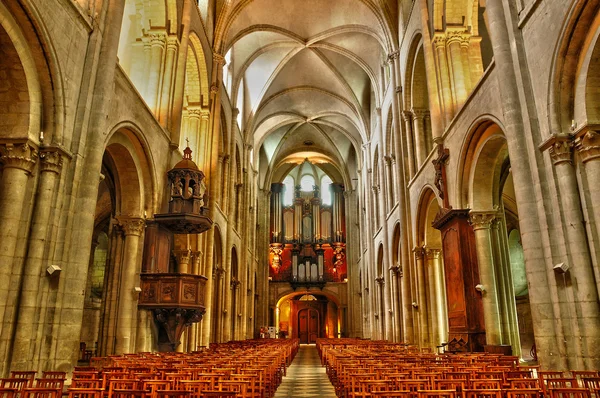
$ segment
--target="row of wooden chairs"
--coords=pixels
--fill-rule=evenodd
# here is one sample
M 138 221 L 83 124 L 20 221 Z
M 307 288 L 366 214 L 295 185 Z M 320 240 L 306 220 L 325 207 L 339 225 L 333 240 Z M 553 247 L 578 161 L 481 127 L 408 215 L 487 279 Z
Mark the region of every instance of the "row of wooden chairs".
M 317 341 L 317 347 L 323 364 L 338 396 L 343 398 L 360 397 L 428 397 L 432 396 L 470 398 L 483 397 L 600 397 L 600 374 L 596 371 L 542 371 L 539 366 L 520 366 L 518 357 L 484 353 L 440 354 L 420 351 L 414 347 L 402 344 L 354 339 L 322 339 Z
M 84 398 L 141 397 L 145 398 L 164 397 L 215 397 L 268 398 L 273 396 L 277 387 L 298 350 L 299 340 L 262 340 L 212 344 L 209 348 L 190 353 L 146 353 L 130 354 L 93 359 L 90 367 L 75 367 L 66 394 L 70 397 Z M 23 397 L 46 398 L 60 397 L 63 391 L 64 379 L 55 378 L 57 384 L 45 391 L 41 391 L 41 383 L 50 377 L 35 378 L 36 372 L 13 372 L 10 380 L 22 380 L 18 385 L 7 384 L 4 391 L 0 390 L 0 397 Z

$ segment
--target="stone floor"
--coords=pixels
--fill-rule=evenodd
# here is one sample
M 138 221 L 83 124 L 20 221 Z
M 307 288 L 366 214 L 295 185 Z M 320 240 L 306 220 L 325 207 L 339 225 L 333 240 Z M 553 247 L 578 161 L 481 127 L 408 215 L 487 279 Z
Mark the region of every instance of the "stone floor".
M 287 370 L 287 374 L 283 379 L 282 383 L 276 391 L 275 398 L 295 397 L 307 397 L 334 398 L 336 397 L 334 388 L 327 376 L 325 367 L 321 366 L 318 352 L 315 345 L 301 345 L 298 352 L 291 365 Z

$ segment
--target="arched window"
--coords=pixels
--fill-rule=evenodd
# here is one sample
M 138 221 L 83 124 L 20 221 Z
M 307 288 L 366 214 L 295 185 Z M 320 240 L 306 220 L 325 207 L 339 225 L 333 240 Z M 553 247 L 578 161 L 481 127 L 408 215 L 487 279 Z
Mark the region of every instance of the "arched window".
M 294 198 L 294 181 L 293 177 L 289 176 L 287 176 L 284 180 L 283 182 L 284 186 L 283 205 L 286 206 L 290 206 L 293 204 Z
M 321 182 L 320 190 L 321 194 L 322 202 L 323 205 L 331 205 L 332 203 L 332 199 L 331 186 L 332 182 L 331 178 L 327 175 L 326 175 L 322 177 Z
M 302 192 L 310 192 L 314 190 L 315 181 L 313 176 L 311 175 L 303 175 L 300 182 L 301 188 Z

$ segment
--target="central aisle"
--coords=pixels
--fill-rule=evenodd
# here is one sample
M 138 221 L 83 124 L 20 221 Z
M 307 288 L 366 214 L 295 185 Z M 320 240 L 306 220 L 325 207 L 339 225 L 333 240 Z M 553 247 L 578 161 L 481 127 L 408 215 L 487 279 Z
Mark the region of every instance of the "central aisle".
M 315 345 L 301 345 L 297 354 L 287 371 L 287 375 L 283 379 L 275 394 L 274 398 L 297 397 L 336 398 L 334 387 L 327 376 L 325 367 L 321 366 L 319 355 Z

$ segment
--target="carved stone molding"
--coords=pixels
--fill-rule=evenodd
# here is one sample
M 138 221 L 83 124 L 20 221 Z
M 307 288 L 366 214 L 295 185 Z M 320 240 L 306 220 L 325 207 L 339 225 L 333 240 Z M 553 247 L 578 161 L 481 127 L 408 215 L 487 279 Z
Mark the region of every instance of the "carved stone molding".
M 432 39 L 432 43 L 436 49 L 440 48 L 444 48 L 446 45 L 447 38 L 445 34 L 446 33 L 435 33 Z
M 381 286 L 385 284 L 385 278 L 383 276 L 379 276 L 375 278 L 375 280 L 377 283 L 377 284 Z
M 62 168 L 63 162 L 63 157 L 62 153 L 57 150 L 47 149 L 43 149 L 40 154 L 41 164 L 41 172 L 52 172 L 59 175 Z
M 496 217 L 496 212 L 491 212 L 471 211 L 469 214 L 469 219 L 470 223 L 475 231 L 482 229 L 489 229 L 492 223 Z
M 577 135 L 575 142 L 575 147 L 579 154 L 583 163 L 586 163 L 592 160 L 599 159 L 600 157 L 600 132 L 593 130 L 587 130 Z
M 397 276 L 403 277 L 403 274 L 402 266 L 398 264 L 397 264 L 393 266 L 389 269 Z
M 428 248 L 425 250 L 425 254 L 428 259 L 440 259 L 441 257 L 441 249 L 432 249 Z
M 411 111 L 414 118 L 414 119 L 421 120 L 425 119 L 429 114 L 429 110 L 426 109 L 414 108 Z
M 217 64 L 218 65 L 222 67 L 222 66 L 226 65 L 226 61 L 224 56 L 220 54 L 215 52 L 214 54 L 213 52 L 213 59 Z
M 415 256 L 415 259 L 423 259 L 425 256 L 426 252 L 426 248 L 424 247 L 416 247 L 412 250 Z
M 572 164 L 572 149 L 573 147 L 572 136 L 564 134 L 556 134 L 552 136 L 539 147 L 543 151 L 548 150 L 551 157 L 552 161 L 555 166 L 565 163 Z
M 153 32 L 151 31 L 147 36 L 149 39 L 151 45 L 154 46 L 164 47 L 166 43 L 167 39 L 167 37 L 166 32 L 158 31 L 160 32 Z
M 0 144 L 0 161 L 4 168 L 15 168 L 23 170 L 28 174 L 32 172 L 37 160 L 38 152 L 37 148 L 27 142 L 25 143 L 12 143 Z
M 179 41 L 176 35 L 169 35 L 166 41 L 168 50 L 175 50 L 177 49 L 179 45 Z
M 213 94 L 214 94 L 218 93 L 219 89 L 219 88 L 216 84 L 212 84 L 214 85 L 211 85 L 210 89 L 210 93 Z
M 132 235 L 137 236 L 141 236 L 144 230 L 145 226 L 145 220 L 141 218 L 118 217 L 118 220 L 123 229 L 125 236 Z
M 402 117 L 405 122 L 412 122 L 413 115 L 411 111 L 405 110 L 401 112 Z

